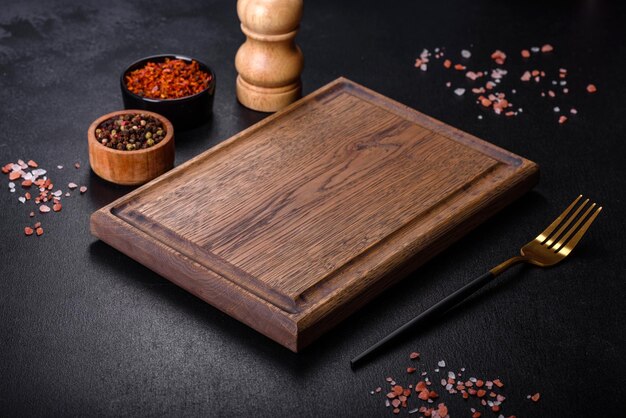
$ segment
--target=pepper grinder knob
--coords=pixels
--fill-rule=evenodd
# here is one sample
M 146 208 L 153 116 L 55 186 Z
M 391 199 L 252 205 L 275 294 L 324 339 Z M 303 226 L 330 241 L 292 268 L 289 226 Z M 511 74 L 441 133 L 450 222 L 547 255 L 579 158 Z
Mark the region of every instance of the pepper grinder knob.
M 238 0 L 237 9 L 242 31 L 247 38 L 236 53 L 235 64 L 238 74 L 236 85 L 237 97 L 241 104 L 251 109 L 266 112 L 275 112 L 301 97 L 301 74 L 304 62 L 303 55 L 295 40 L 302 15 L 303 0 Z

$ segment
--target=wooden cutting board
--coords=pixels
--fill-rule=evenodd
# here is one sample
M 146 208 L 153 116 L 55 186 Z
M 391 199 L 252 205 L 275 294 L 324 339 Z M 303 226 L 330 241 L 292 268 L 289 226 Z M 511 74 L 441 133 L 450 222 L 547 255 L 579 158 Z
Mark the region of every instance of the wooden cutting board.
M 532 187 L 539 178 L 536 164 L 417 112 L 350 81 L 340 78 L 297 102 L 98 211 L 91 218 L 92 234 L 202 299 L 294 351 L 300 350 L 361 306 Z

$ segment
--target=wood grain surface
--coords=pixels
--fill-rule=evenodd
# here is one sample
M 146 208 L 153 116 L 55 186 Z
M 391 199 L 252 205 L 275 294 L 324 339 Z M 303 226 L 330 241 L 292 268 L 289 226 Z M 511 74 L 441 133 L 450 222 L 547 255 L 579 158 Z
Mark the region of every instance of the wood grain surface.
M 292 350 L 300 350 L 358 308 L 529 189 L 538 179 L 537 165 L 401 105 L 345 79 L 339 79 L 95 213 L 91 222 L 93 234 L 208 302 Z

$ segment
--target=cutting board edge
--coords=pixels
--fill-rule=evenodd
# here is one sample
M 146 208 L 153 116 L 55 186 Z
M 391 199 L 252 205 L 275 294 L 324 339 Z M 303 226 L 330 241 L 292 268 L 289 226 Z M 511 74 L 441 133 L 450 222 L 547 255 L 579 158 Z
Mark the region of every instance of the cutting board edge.
M 269 317 L 280 317 L 278 326 L 267 321 L 260 325 L 256 320 L 263 315 L 252 317 L 234 311 L 228 304 L 219 298 L 200 295 L 189 285 L 178 280 L 176 274 L 163 271 L 157 263 L 152 264 L 147 256 L 141 259 L 130 256 L 186 290 L 293 351 L 297 352 L 309 344 L 320 335 L 397 281 L 400 277 L 395 278 L 387 283 L 381 280 L 369 292 L 369 297 L 355 303 L 356 299 L 365 292 L 350 296 L 351 300 L 347 306 L 332 313 L 315 305 L 311 311 L 305 311 L 295 314 L 289 314 L 262 298 L 238 286 L 232 281 L 204 267 L 201 268 L 222 285 L 234 286 L 243 302 L 248 305 L 249 312 L 255 312 L 260 305 Z M 411 108 L 344 78 L 341 77 L 317 90 L 312 95 L 326 94 L 332 90 L 347 86 L 349 90 L 356 91 L 358 96 L 378 105 L 382 102 L 390 107 L 400 115 L 422 124 L 426 127 L 455 141 L 517 168 L 520 172 L 526 170 L 535 170 L 538 177 L 538 167 L 533 162 L 425 115 Z M 107 221 L 123 222 L 112 213 L 112 209 L 126 204 L 148 189 L 167 182 L 183 170 L 187 170 L 235 144 L 241 139 L 271 123 L 277 118 L 307 103 L 308 99 L 305 98 L 291 105 L 282 112 L 270 116 L 184 163 L 167 173 L 111 203 L 92 215 L 92 233 L 110 245 L 127 254 L 132 253 L 124 250 L 124 243 L 118 243 L 104 236 Z M 186 257 L 162 242 L 149 237 L 146 242 L 155 242 L 159 251 L 169 256 Z M 472 222 L 473 228 L 492 215 L 496 211 L 482 214 Z M 424 256 L 419 263 L 406 268 L 407 273 L 429 260 L 431 256 Z M 442 246 L 439 252 L 456 240 L 462 237 L 464 232 Z M 525 191 L 505 190 L 506 194 L 518 192 L 520 196 L 531 188 L 535 181 Z M 512 199 L 501 202 L 497 202 L 501 208 L 509 204 Z M 234 294 L 233 302 L 236 306 L 239 298 Z M 119 232 L 123 234 L 128 232 L 120 228 Z M 137 230 L 132 233 L 144 233 Z
M 93 213 L 90 218 L 90 232 L 94 236 L 170 281 L 176 285 L 235 319 L 243 323 L 281 345 L 294 352 L 298 351 L 297 343 L 298 339 L 297 320 L 295 315 L 282 310 L 270 302 L 257 296 L 216 273 L 197 263 L 190 263 L 187 257 L 115 216 L 105 207 Z M 141 246 L 130 244 L 142 242 Z M 272 321 L 265 321 L 264 318 L 272 318 Z M 178 270 L 170 266 L 181 266 Z
M 360 286 L 350 286 L 340 289 L 336 293 L 329 296 L 324 303 L 317 305 L 315 310 L 304 312 L 297 320 L 298 334 L 297 350 L 300 351 L 379 295 L 387 289 L 398 283 L 430 260 L 507 206 L 527 193 L 539 182 L 540 174 L 538 165 L 530 160 L 524 160 L 515 185 L 505 190 L 503 194 L 492 196 L 484 203 L 482 211 L 475 211 L 480 215 L 471 217 L 471 222 L 461 222 L 455 227 L 453 232 L 442 236 L 438 239 L 430 242 L 426 250 L 415 254 L 405 262 L 394 269 L 381 271 L 373 278 Z M 341 306 L 341 309 L 334 309 L 335 306 Z M 385 276 L 390 279 L 384 281 Z

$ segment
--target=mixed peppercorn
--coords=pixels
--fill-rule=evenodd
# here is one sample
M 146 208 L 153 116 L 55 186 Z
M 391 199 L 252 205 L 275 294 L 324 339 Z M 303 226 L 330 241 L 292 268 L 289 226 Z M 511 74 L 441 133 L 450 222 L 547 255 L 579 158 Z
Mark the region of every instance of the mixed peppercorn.
M 102 144 L 109 148 L 125 151 L 130 151 L 144 149 L 154 146 L 163 140 L 167 134 L 166 129 L 160 120 L 149 115 L 143 114 L 131 114 L 129 113 L 116 116 L 108 119 L 103 122 L 96 128 L 95 133 L 96 139 Z

